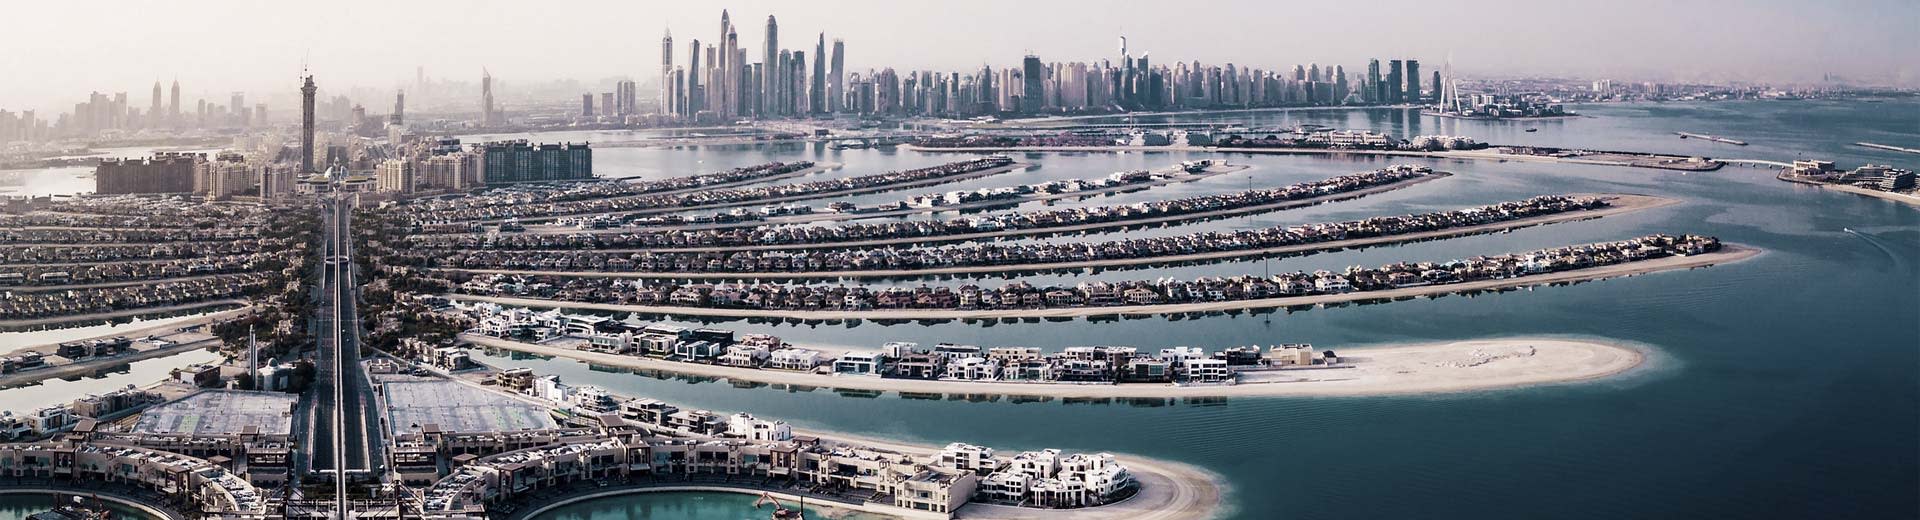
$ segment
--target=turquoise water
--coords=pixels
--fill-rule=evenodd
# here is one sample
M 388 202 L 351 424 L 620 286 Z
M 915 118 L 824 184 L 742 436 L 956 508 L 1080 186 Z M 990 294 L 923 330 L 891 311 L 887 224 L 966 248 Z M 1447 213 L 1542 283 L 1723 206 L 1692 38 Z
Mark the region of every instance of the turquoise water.
M 565 360 L 483 358 L 694 407 L 780 417 L 804 427 L 935 443 L 966 441 L 1012 450 L 1048 447 L 1122 452 L 1189 462 L 1218 473 L 1230 487 L 1230 518 L 1442 518 L 1911 517 L 1920 514 L 1920 258 L 1920 210 L 1888 202 L 1782 183 L 1767 170 L 1733 167 L 1706 174 L 1559 164 L 1230 156 L 1255 166 L 1253 183 L 1282 184 L 1401 162 L 1431 164 L 1458 176 L 1352 202 L 1138 233 L 1180 233 L 1450 209 L 1549 193 L 1634 191 L 1682 199 L 1681 205 L 1588 222 L 1559 224 L 1499 234 L 1272 260 L 1027 277 L 1037 283 L 1166 276 L 1189 277 L 1453 258 L 1667 232 L 1711 234 L 1768 251 L 1739 264 L 1516 292 L 1260 315 L 1085 322 L 801 325 L 725 322 L 724 328 L 778 334 L 794 342 L 873 347 L 890 340 L 1041 346 L 1120 344 L 1149 348 L 1305 341 L 1328 347 L 1514 335 L 1574 335 L 1626 340 L 1656 351 L 1648 367 L 1622 378 L 1595 383 L 1436 396 L 1341 398 L 1235 398 L 1222 401 L 1079 404 L 846 397 L 825 389 L 805 391 L 646 376 Z M 1920 167 L 1920 157 L 1849 146 L 1854 141 L 1920 145 L 1920 103 L 1818 101 L 1579 107 L 1593 118 L 1548 122 L 1437 121 L 1396 112 L 1254 114 L 1234 118 L 1256 124 L 1316 123 L 1405 134 L 1460 133 L 1490 141 L 1784 160 L 1805 156 Z M 630 152 L 635 170 L 656 171 L 650 160 L 744 165 L 771 157 L 834 160 L 865 171 L 928 164 L 945 156 L 781 146 Z M 1163 166 L 1185 155 L 1033 154 L 1031 178 L 1084 177 L 1123 168 Z M 1121 197 L 1133 201 L 1246 188 L 1247 178 L 1231 176 Z M 619 518 L 658 498 L 622 497 L 575 505 L 568 518 Z M 1703 132 L 1754 143 L 1739 147 L 1675 138 L 1671 131 Z M 746 518 L 719 511 L 685 518 Z M 606 154 L 597 161 L 607 169 L 624 165 Z M 1058 240 L 1110 240 L 1104 235 Z
M 1660 233 L 1703 233 L 1768 250 L 1764 255 L 1737 264 L 1517 292 L 1255 315 L 1086 322 L 800 325 L 724 322 L 722 327 L 780 335 L 796 343 L 874 347 L 895 340 L 1045 347 L 1118 344 L 1150 348 L 1306 341 L 1334 349 L 1369 344 L 1525 335 L 1574 335 L 1624 340 L 1655 350 L 1650 366 L 1622 378 L 1585 384 L 1434 396 L 1342 398 L 1269 398 L 1096 404 L 846 397 L 827 390 L 780 389 L 641 375 L 570 361 L 482 355 L 483 359 L 693 407 L 782 418 L 799 426 L 930 443 L 965 441 L 1010 450 L 1050 447 L 1121 452 L 1188 462 L 1218 473 L 1229 487 L 1230 518 L 1876 518 L 1920 516 L 1920 225 L 1920 208 L 1775 181 L 1768 170 L 1735 167 L 1694 174 L 1602 166 L 1361 158 L 1231 156 L 1260 168 L 1249 173 L 1256 185 L 1286 184 L 1403 162 L 1433 165 L 1457 176 L 1351 202 L 1135 233 L 1181 233 L 1453 209 L 1549 193 L 1634 192 L 1678 198 L 1681 205 L 1586 222 L 1560 224 L 1499 234 L 1261 261 L 1025 277 L 1037 283 L 1168 276 L 1190 277 L 1454 258 Z M 1255 125 L 1313 123 L 1407 134 L 1459 133 L 1489 141 L 1783 160 L 1806 156 L 1920 168 L 1920 156 L 1853 147 L 1855 140 L 1920 147 L 1920 104 L 1809 101 L 1578 107 L 1595 118 L 1534 122 L 1438 121 L 1396 111 L 1275 113 L 1234 116 Z M 672 150 L 613 148 L 595 151 L 602 174 L 665 177 L 778 160 L 805 159 L 846 163 L 842 176 L 938 164 L 953 156 L 776 144 Z M 764 518 L 743 494 L 627 495 L 569 506 L 550 518 Z M 1038 169 L 951 185 L 966 188 L 1100 175 L 1119 169 L 1165 166 L 1188 156 L 1175 153 L 1127 154 L 1021 154 Z M 1249 178 L 1231 175 L 1138 193 L 1064 204 L 1107 204 L 1245 189 Z M 1672 131 L 1699 132 L 1749 141 L 1747 148 L 1676 138 Z M 958 283 L 952 280 L 910 280 L 881 284 Z M 1107 240 L 1111 234 L 1053 240 Z M 862 200 L 899 200 L 897 192 Z

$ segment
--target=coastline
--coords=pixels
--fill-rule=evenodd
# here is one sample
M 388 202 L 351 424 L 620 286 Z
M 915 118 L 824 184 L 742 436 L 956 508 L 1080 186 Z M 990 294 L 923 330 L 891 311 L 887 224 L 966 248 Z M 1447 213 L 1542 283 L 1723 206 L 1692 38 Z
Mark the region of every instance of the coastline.
M 949 309 L 891 309 L 860 311 L 820 311 L 609 304 L 512 297 L 481 296 L 449 293 L 442 295 L 452 300 L 489 302 L 536 308 L 564 308 L 692 317 L 735 318 L 773 318 L 807 320 L 861 319 L 888 320 L 1035 318 L 1062 318 L 1117 315 L 1146 315 L 1245 310 L 1372 300 L 1382 300 L 1568 282 L 1577 282 L 1737 262 L 1760 254 L 1762 250 L 1725 242 L 1721 250 L 1699 255 L 1669 257 L 1598 267 L 1516 277 L 1460 283 L 1396 288 L 1387 290 L 1229 301 L 1129 306 L 967 310 Z
M 459 338 L 474 345 L 577 360 L 595 364 L 761 383 L 841 389 L 939 394 L 1012 395 L 1075 398 L 1281 397 L 1294 396 L 1366 396 L 1452 393 L 1589 381 L 1622 374 L 1644 364 L 1646 355 L 1633 347 L 1601 341 L 1540 337 L 1526 337 L 1366 346 L 1336 351 L 1351 368 L 1313 368 L 1243 372 L 1239 384 L 1191 386 L 1154 383 L 1099 384 L 1035 383 L 903 379 L 835 375 L 678 362 L 652 358 L 603 353 L 464 334 Z
M 1034 271 L 1054 271 L 1182 263 L 1347 249 L 1470 235 L 1566 222 L 1589 220 L 1678 204 L 1680 200 L 1663 197 L 1629 194 L 1583 194 L 1579 195 L 1609 198 L 1614 204 L 1603 209 L 1538 216 L 1502 222 L 1397 235 L 1369 237 L 1245 250 L 1221 251 L 1154 257 L 1121 258 L 1061 263 L 1043 263 L 948 267 L 921 269 L 794 272 L 648 272 L 626 271 L 554 271 L 515 269 L 432 268 L 433 270 L 474 274 L 493 274 L 656 279 L 823 279 L 846 278 L 900 278 L 963 274 L 991 274 Z
M 1694 171 L 1638 165 L 1632 163 L 1534 155 L 1507 154 L 1477 150 L 1423 151 L 1296 148 L 1236 148 L 1185 145 L 1149 146 L 1116 145 L 1106 146 L 1027 146 L 1003 147 L 926 148 L 908 144 L 901 144 L 899 149 L 925 153 L 993 153 L 1016 152 L 1057 152 L 1112 153 L 1137 152 L 1228 153 L 1289 155 L 1357 155 L 1482 160 L 1561 163 L 1644 168 L 1674 171 Z
M 1823 189 L 1828 189 L 1840 192 L 1885 200 L 1920 208 L 1920 195 L 1909 195 L 1870 189 L 1862 188 L 1854 186 L 1824 183 L 1816 183 L 1815 185 Z

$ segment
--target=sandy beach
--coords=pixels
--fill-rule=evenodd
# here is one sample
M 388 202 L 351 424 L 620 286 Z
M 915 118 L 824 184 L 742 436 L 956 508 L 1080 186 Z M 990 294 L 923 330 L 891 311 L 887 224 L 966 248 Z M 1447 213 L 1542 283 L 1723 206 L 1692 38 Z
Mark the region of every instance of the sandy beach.
M 454 300 L 495 302 L 500 304 L 542 308 L 565 308 L 695 317 L 738 318 L 771 318 L 809 320 L 861 319 L 890 320 L 1036 318 L 1062 318 L 1117 315 L 1144 315 L 1228 311 L 1402 298 L 1593 280 L 1715 265 L 1740 261 L 1758 255 L 1762 250 L 1724 242 L 1722 249 L 1712 253 L 1687 256 L 1677 256 L 1583 269 L 1508 278 L 1459 283 L 1408 287 L 1386 290 L 1231 301 L 1129 306 L 959 310 L 941 309 L 816 310 L 785 310 L 606 304 L 527 298 L 449 294 L 443 295 Z
M 1079 262 L 1015 264 L 934 268 L 923 269 L 796 272 L 689 272 L 572 271 L 439 268 L 434 270 L 483 274 L 542 275 L 588 277 L 660 279 L 793 279 L 882 278 L 1059 270 L 1090 269 L 1206 261 L 1333 250 L 1417 241 L 1493 232 L 1542 225 L 1599 218 L 1677 204 L 1679 200 L 1662 197 L 1625 194 L 1584 194 L 1575 196 L 1593 196 L 1608 198 L 1612 205 L 1600 209 L 1569 212 L 1480 225 L 1403 234 L 1291 245 L 1260 249 L 1221 251 L 1165 256 L 1109 259 Z
M 1847 185 L 1824 183 L 1818 183 L 1820 188 L 1891 201 L 1911 206 L 1920 207 L 1920 195 L 1911 195 L 1864 188 Z
M 925 393 L 1021 395 L 1067 398 L 1149 398 L 1265 396 L 1361 396 L 1460 392 L 1591 380 L 1623 373 L 1643 363 L 1644 354 L 1628 346 L 1599 341 L 1535 337 L 1517 337 L 1455 342 L 1334 348 L 1347 368 L 1313 368 L 1244 372 L 1238 384 L 1224 385 L 1014 383 L 899 379 L 825 374 L 687 363 L 511 341 L 475 335 L 461 335 L 461 339 L 475 345 L 579 360 L 596 364 L 764 383 L 842 389 Z

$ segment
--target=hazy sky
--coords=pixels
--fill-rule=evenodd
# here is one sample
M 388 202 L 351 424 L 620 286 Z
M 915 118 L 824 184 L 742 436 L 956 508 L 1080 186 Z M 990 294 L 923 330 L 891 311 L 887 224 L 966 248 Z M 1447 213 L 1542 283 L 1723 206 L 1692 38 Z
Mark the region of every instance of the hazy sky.
M 129 92 L 134 105 L 143 106 L 153 80 L 179 78 L 187 97 L 223 101 L 230 91 L 246 91 L 257 98 L 290 90 L 304 60 L 327 86 L 395 87 L 410 83 L 417 65 L 433 77 L 476 78 L 484 65 L 502 80 L 529 82 L 557 79 L 597 80 L 627 74 L 649 85 L 658 75 L 659 37 L 671 27 L 682 65 L 688 40 L 716 38 L 721 8 L 729 8 L 751 61 L 757 61 L 767 15 L 779 17 L 782 47 L 809 51 L 818 33 L 847 40 L 849 70 L 883 67 L 946 70 L 1015 65 L 1029 49 L 1050 62 L 1115 57 L 1117 35 L 1127 35 L 1135 52 L 1151 51 L 1156 61 L 1230 62 L 1269 69 L 1310 62 L 1362 67 L 1368 57 L 1411 57 L 1434 69 L 1450 55 L 1463 75 L 1548 74 L 1629 79 L 1808 81 L 1827 73 L 1869 81 L 1920 85 L 1920 0 L 1578 1 L 1440 0 L 1296 1 L 1116 0 L 1093 1 L 975 0 L 932 2 L 897 0 L 793 1 L 489 1 L 337 0 L 293 2 L 28 0 L 8 3 L 0 50 L 0 109 L 67 110 L 90 91 Z

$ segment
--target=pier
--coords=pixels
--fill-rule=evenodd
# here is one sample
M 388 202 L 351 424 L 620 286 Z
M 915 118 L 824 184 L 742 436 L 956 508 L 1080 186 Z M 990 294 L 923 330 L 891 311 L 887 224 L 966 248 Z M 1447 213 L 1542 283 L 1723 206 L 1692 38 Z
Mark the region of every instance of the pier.
M 1869 148 L 1891 151 L 1901 152 L 1915 154 L 1920 154 L 1920 149 L 1902 147 L 1868 142 L 1856 142 L 1854 145 Z
M 1709 135 L 1684 132 L 1673 132 L 1677 135 L 1684 139 L 1690 138 L 1699 139 L 1726 144 L 1742 146 L 1748 146 L 1747 142 Z

